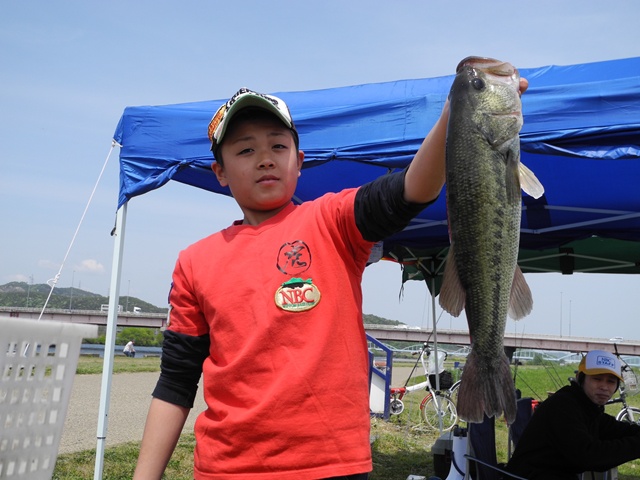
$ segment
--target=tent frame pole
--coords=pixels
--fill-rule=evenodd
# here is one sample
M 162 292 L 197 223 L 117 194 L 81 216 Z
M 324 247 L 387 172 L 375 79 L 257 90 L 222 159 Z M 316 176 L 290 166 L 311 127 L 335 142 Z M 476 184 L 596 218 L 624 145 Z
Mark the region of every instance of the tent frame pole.
M 104 355 L 97 433 L 97 439 L 96 456 L 94 472 L 94 480 L 101 480 L 103 475 L 104 459 L 108 420 L 111 384 L 115 351 L 115 345 L 121 276 L 127 208 L 127 202 L 116 211 L 116 227 L 114 233 L 114 249 L 110 287 Z
M 438 347 L 437 332 L 436 311 L 435 268 L 433 260 L 432 262 L 432 271 L 434 273 L 431 277 L 431 297 L 432 315 L 433 329 L 434 347 L 435 379 L 435 384 L 436 391 L 440 391 L 439 367 L 440 368 L 439 362 Z M 443 420 L 441 415 L 438 415 L 439 423 L 439 431 L 442 435 L 443 429 Z M 438 398 L 434 398 L 435 403 L 438 410 L 441 408 Z

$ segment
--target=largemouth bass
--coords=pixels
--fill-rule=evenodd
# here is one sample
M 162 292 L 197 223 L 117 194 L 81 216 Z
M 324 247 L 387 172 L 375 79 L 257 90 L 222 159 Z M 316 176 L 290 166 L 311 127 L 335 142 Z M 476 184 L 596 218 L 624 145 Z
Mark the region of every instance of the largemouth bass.
M 467 317 L 472 347 L 466 362 L 458 396 L 458 413 L 463 420 L 476 423 L 482 422 L 485 414 L 490 417 L 503 414 L 508 423 L 514 422 L 516 410 L 515 387 L 503 346 L 503 340 L 507 315 L 519 319 L 531 312 L 533 303 L 531 292 L 517 264 L 521 217 L 521 188 L 537 198 L 544 192 L 534 174 L 520 164 L 519 132 L 523 124 L 519 91 L 519 72 L 511 64 L 487 58 L 468 57 L 458 65 L 449 96 L 450 112 L 446 143 L 446 197 L 451 247 L 446 262 L 439 303 L 445 310 L 457 317 L 464 308 Z

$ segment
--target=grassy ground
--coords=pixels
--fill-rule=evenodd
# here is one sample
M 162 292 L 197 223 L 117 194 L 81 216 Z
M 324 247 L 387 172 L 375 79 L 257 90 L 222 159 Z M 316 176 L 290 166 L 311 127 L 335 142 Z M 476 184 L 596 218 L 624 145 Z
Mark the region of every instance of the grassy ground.
M 372 449 L 374 470 L 370 476 L 370 480 L 405 480 L 410 474 L 428 476 L 434 475 L 434 459 L 431 448 L 439 436 L 439 432 L 426 427 L 419 419 L 419 404 L 425 392 L 414 392 L 405 397 L 405 411 L 400 415 L 391 417 L 389 421 L 373 418 L 371 425 Z M 529 396 L 542 400 L 550 393 L 565 385 L 568 377 L 573 375 L 574 366 L 520 366 L 516 372 L 516 384 L 524 396 Z M 137 441 L 106 449 L 103 478 L 111 480 L 130 479 L 134 471 L 139 445 Z M 53 479 L 75 480 L 92 478 L 95 459 L 95 450 L 70 454 L 60 455 L 56 464 Z M 173 456 L 164 478 L 180 480 L 193 478 L 193 450 L 195 443 L 194 435 L 183 435 Z M 159 370 L 159 358 L 142 358 L 132 362 L 125 357 L 115 357 L 114 373 Z M 499 461 L 506 461 L 508 453 L 506 424 L 499 419 L 496 423 L 496 441 Z M 640 459 L 618 467 L 618 480 L 640 479 Z M 81 357 L 78 373 L 100 373 L 103 360 Z M 640 408 L 640 395 L 629 398 L 631 404 Z M 609 406 L 607 412 L 614 415 L 619 411 L 619 406 Z M 425 380 L 418 377 L 415 382 Z
M 145 357 L 132 359 L 125 356 L 114 356 L 113 373 L 131 373 L 157 371 L 159 372 L 160 368 L 160 357 Z M 89 356 L 81 356 L 76 370 L 77 374 L 102 374 L 104 358 Z

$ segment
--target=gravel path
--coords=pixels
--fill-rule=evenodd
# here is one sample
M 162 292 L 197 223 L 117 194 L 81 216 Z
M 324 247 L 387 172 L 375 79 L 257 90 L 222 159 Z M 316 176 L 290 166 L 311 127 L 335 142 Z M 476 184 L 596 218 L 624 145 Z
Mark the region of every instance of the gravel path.
M 146 372 L 140 373 L 114 374 L 112 380 L 106 446 L 108 447 L 127 442 L 141 440 L 152 391 L 158 378 L 159 372 Z M 59 449 L 60 454 L 92 449 L 97 447 L 97 427 L 102 375 L 75 375 L 73 387 Z M 206 408 L 201 395 L 197 395 L 194 407 L 187 420 L 183 432 L 193 432 L 193 425 L 198 414 Z M 411 367 L 393 367 L 393 386 L 401 386 L 410 372 Z M 203 389 L 201 381 L 199 392 Z
M 106 445 L 108 447 L 125 442 L 141 440 L 152 391 L 158 378 L 159 372 L 115 374 L 112 379 Z M 97 447 L 97 429 L 102 375 L 75 375 L 74 382 L 59 449 L 60 454 L 92 449 Z M 185 425 L 184 432 L 193 432 L 193 425 L 197 416 L 205 407 L 203 398 L 199 394 Z

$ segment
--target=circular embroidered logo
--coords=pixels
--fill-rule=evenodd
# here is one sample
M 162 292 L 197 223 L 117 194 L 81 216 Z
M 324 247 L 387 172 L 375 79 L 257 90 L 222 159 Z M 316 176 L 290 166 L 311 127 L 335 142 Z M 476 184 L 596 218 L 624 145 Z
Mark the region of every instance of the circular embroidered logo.
M 311 264 L 311 255 L 310 250 L 306 243 L 300 240 L 296 240 L 282 245 L 278 253 L 277 264 L 278 270 L 287 275 L 299 275 L 310 268 Z
M 317 287 L 313 284 L 312 279 L 304 280 L 300 278 L 293 278 L 282 284 L 275 293 L 275 302 L 278 307 L 283 310 L 295 312 L 299 312 L 309 310 L 315 307 L 319 302 L 321 298 L 321 294 Z

